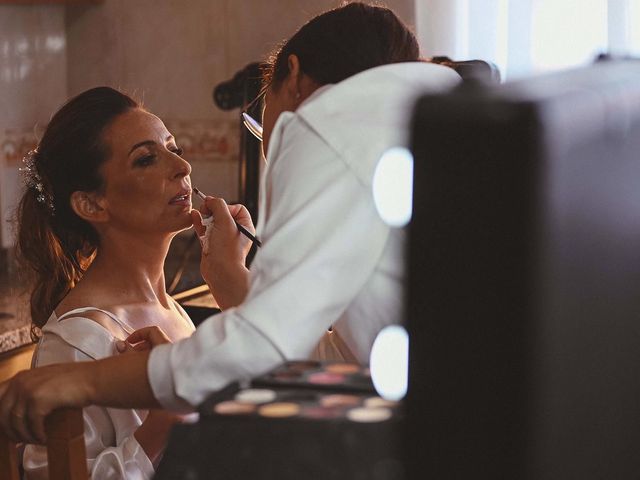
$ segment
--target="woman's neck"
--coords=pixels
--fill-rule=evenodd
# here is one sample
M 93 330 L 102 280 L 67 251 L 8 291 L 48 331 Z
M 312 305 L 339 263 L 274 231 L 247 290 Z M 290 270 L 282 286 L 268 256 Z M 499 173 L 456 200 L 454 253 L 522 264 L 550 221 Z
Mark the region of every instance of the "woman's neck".
M 81 283 L 101 284 L 106 290 L 120 292 L 129 301 L 149 302 L 158 300 L 163 306 L 168 306 L 169 302 L 165 284 L 164 269 L 164 264 L 173 235 L 144 237 L 132 235 L 119 234 L 103 235 L 95 259 L 85 274 Z

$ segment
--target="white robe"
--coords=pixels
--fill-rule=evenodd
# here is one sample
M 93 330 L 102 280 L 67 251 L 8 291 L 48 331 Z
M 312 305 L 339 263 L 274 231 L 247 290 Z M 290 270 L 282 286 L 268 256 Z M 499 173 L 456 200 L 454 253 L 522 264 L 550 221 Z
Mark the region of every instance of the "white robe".
M 154 474 L 153 465 L 133 434 L 146 418 L 148 410 L 119 409 L 91 406 L 83 409 L 85 446 L 86 445 L 88 470 L 92 479 L 101 480 L 150 480 Z M 109 312 L 89 307 L 68 312 L 59 318 L 53 312 L 42 330 L 43 335 L 38 344 L 31 367 L 66 362 L 76 362 L 96 360 L 119 354 L 115 347 L 116 341 L 123 339 L 134 330 Z M 48 480 L 47 452 L 45 446 L 26 445 L 23 456 L 23 465 L 25 472 L 25 480 Z M 115 322 L 114 331 L 122 330 L 122 335 L 118 337 L 95 321 L 82 317 L 83 313 L 89 311 L 102 311 Z M 192 325 L 188 315 L 176 304 L 183 317 Z

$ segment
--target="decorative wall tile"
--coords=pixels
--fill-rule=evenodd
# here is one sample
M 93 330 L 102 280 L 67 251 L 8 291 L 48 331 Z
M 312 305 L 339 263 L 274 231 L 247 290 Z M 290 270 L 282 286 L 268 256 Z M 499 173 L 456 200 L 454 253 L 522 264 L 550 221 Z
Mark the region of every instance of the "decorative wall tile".
M 185 157 L 191 161 L 208 161 L 219 162 L 237 161 L 239 153 L 239 123 L 227 121 L 207 120 L 200 121 L 188 120 L 164 120 L 166 126 L 176 139 L 179 146 L 184 149 Z

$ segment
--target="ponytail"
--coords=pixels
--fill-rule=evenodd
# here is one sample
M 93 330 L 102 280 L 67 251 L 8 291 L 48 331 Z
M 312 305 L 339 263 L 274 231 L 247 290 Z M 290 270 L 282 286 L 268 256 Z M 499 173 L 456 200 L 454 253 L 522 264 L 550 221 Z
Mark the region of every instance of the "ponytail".
M 17 220 L 20 226 L 18 231 L 17 246 L 18 257 L 24 272 L 30 273 L 32 290 L 30 300 L 30 310 L 32 322 L 31 336 L 34 341 L 39 337 L 39 330 L 46 322 L 49 316 L 60 301 L 81 277 L 82 273 L 66 253 L 59 239 L 54 233 L 50 223 L 51 217 L 42 203 L 38 202 L 33 192 L 27 191 L 18 205 Z

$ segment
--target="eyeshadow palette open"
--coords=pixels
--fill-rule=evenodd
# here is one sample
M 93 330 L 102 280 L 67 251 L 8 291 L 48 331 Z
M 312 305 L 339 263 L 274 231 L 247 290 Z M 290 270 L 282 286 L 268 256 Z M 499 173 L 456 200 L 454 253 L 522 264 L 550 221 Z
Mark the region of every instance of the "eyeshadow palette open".
M 300 389 L 296 390 L 286 389 L 265 389 L 250 388 L 239 390 L 236 394 L 227 399 L 210 405 L 210 414 L 219 415 L 246 415 L 267 418 L 297 418 L 313 420 L 345 420 L 364 423 L 379 422 L 388 420 L 398 413 L 399 404 L 370 394 L 359 394 L 333 393 L 320 390 Z
M 290 361 L 264 375 L 253 380 L 248 387 L 233 386 L 212 397 L 200 407 L 201 415 L 228 416 L 244 416 L 276 419 L 293 418 L 312 420 L 341 421 L 364 423 L 383 422 L 399 416 L 401 412 L 401 403 L 384 399 L 377 395 L 373 386 L 368 368 L 348 363 L 334 363 L 306 361 Z
M 383 399 L 375 391 L 369 369 L 355 364 L 331 362 L 288 361 L 246 384 L 233 383 L 212 395 L 199 407 L 200 419 L 198 423 L 175 425 L 167 449 L 153 480 L 172 480 L 178 478 L 216 478 L 220 480 L 235 480 L 239 478 L 260 478 L 266 480 L 338 480 L 362 478 L 383 478 L 387 480 L 403 480 L 403 458 L 400 434 L 403 423 L 402 403 Z

